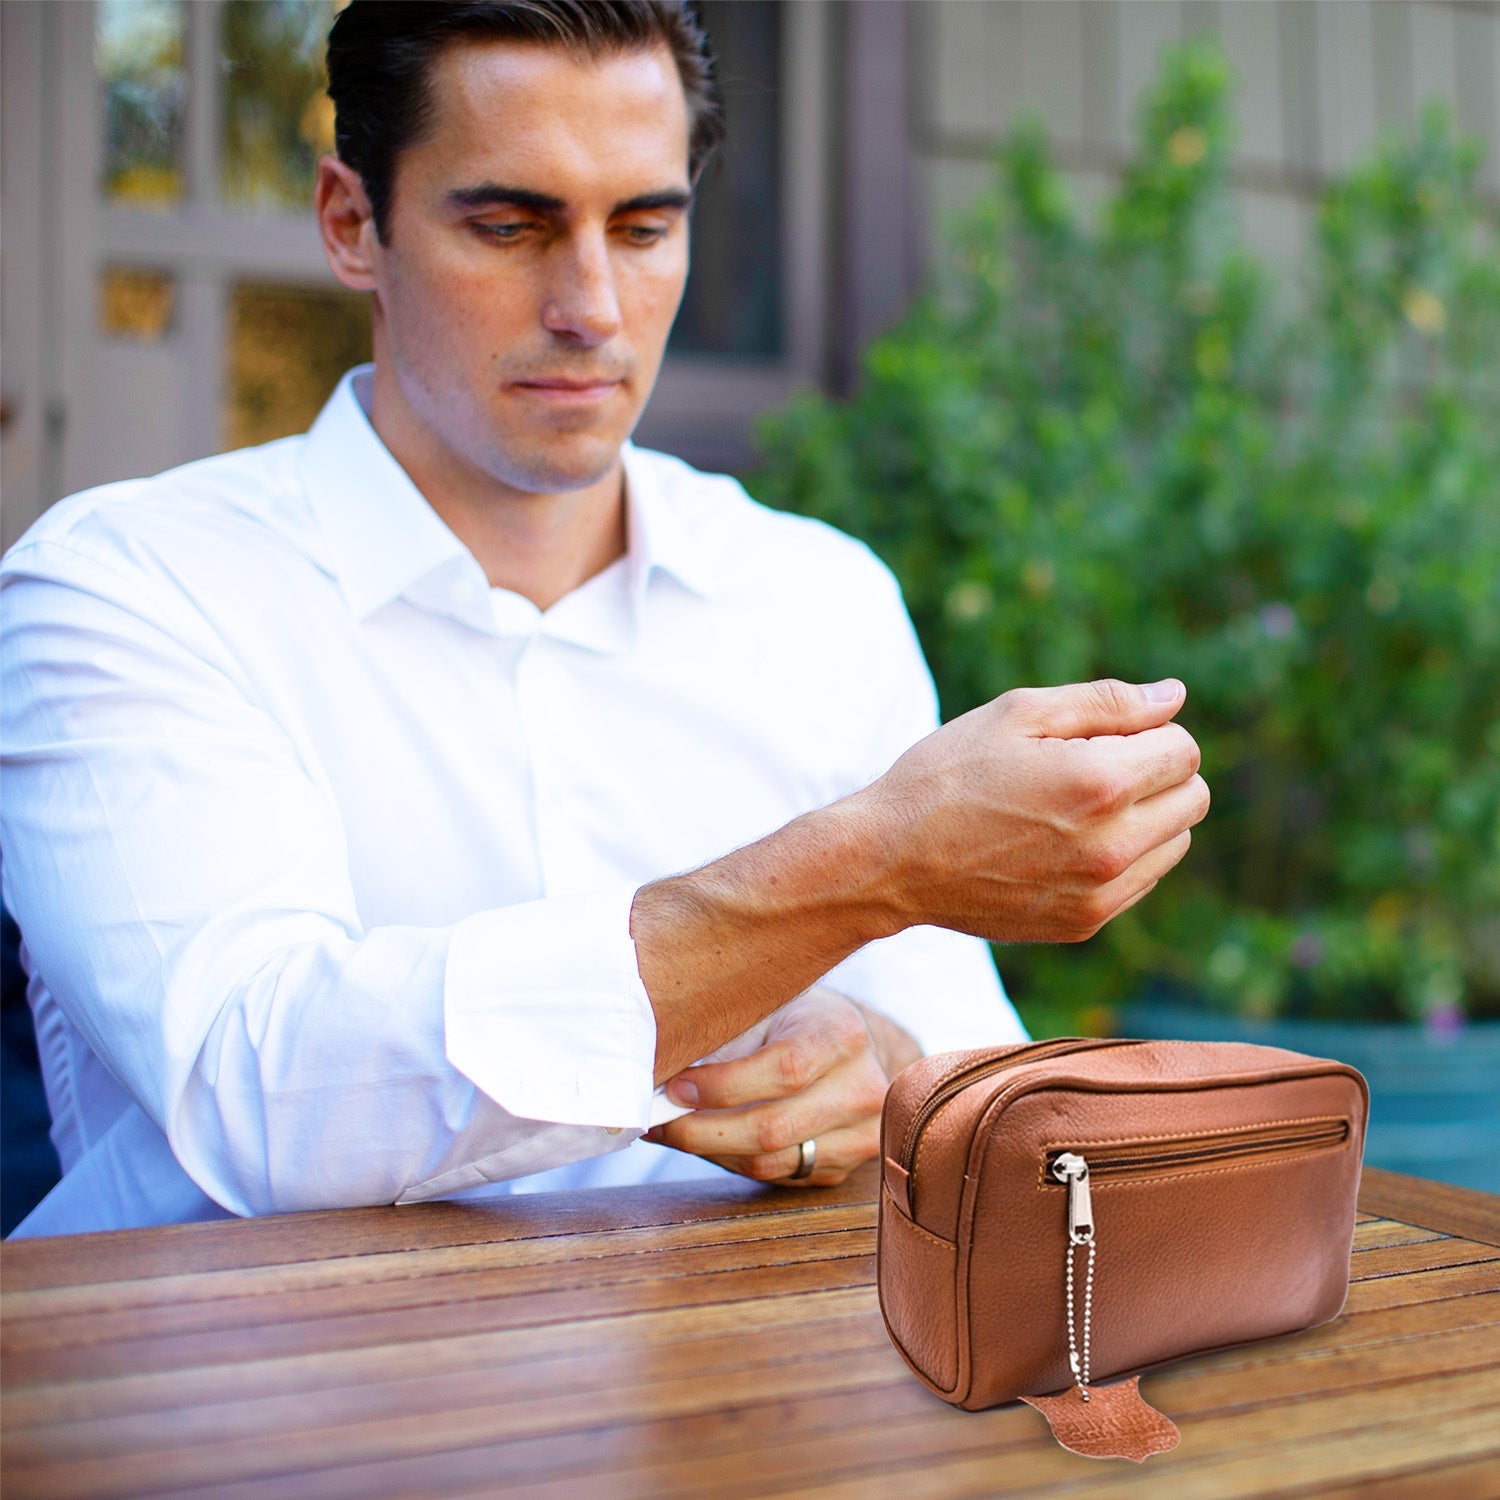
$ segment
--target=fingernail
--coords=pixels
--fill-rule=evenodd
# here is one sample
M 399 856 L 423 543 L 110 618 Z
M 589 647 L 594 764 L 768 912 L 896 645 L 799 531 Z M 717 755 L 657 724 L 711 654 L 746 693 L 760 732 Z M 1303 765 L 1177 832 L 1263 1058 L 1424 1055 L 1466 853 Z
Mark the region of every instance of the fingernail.
M 1167 679 L 1143 686 L 1143 691 L 1149 702 L 1163 704 L 1176 700 L 1184 691 L 1183 684 L 1176 679 Z
M 675 1079 L 668 1086 L 668 1094 L 675 1102 L 688 1107 L 694 1107 L 698 1104 L 699 1092 L 697 1085 L 691 1081 L 680 1079 Z

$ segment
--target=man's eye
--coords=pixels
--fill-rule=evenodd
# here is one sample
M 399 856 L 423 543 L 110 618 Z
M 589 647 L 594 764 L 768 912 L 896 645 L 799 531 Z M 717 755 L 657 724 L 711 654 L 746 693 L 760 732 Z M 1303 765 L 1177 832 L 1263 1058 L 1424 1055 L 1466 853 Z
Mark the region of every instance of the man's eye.
M 501 223 L 477 223 L 473 226 L 479 233 L 488 238 L 504 242 L 513 241 L 521 237 L 531 226 L 527 221 L 513 221 Z
M 658 226 L 636 225 L 628 225 L 624 227 L 624 235 L 630 243 L 638 245 L 648 245 L 657 243 L 667 234 L 666 227 Z

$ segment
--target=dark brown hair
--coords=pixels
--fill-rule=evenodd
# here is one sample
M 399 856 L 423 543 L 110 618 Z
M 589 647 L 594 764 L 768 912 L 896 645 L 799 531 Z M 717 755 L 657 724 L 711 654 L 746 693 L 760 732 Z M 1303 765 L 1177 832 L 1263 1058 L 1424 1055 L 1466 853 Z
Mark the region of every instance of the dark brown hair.
M 387 241 L 394 167 L 400 152 L 419 138 L 430 116 L 429 75 L 433 59 L 442 48 L 462 40 L 508 40 L 575 49 L 593 57 L 666 45 L 674 59 L 685 93 L 690 119 L 689 170 L 694 181 L 723 138 L 724 125 L 707 38 L 684 0 L 352 0 L 335 20 L 327 46 L 328 92 L 335 106 L 338 157 L 360 174 L 382 242 Z

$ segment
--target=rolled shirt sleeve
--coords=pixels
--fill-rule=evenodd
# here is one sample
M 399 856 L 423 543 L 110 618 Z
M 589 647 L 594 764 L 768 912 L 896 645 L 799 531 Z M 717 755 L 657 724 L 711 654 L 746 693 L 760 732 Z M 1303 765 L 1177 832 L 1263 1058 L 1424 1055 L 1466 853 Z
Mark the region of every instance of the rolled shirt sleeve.
M 513 1116 L 575 1125 L 644 1130 L 651 1120 L 656 1031 L 653 1008 L 639 974 L 628 922 L 637 886 L 624 883 L 610 892 L 536 901 L 480 913 L 458 924 L 449 941 L 444 991 L 446 1056 L 455 1068 Z

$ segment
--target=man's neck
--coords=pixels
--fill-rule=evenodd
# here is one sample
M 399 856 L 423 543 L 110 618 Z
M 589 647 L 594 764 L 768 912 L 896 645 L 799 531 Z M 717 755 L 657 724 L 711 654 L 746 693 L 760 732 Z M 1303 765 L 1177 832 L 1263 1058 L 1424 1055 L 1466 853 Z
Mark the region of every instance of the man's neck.
M 552 494 L 536 494 L 514 488 L 470 464 L 440 442 L 381 379 L 378 367 L 368 414 L 375 431 L 440 518 L 476 557 L 490 585 L 520 594 L 544 611 L 625 554 L 627 542 L 623 463 L 619 462 L 602 479 L 583 489 Z

